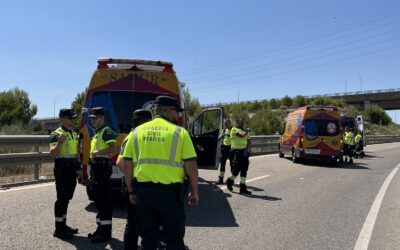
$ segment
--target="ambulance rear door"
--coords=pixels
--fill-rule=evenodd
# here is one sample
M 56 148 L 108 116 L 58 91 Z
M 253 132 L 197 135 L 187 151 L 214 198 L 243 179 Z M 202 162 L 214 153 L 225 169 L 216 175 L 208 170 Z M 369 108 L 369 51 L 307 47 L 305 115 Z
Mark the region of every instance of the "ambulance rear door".
M 220 152 L 220 146 L 222 142 L 222 137 L 220 136 L 222 132 L 223 120 L 223 108 L 210 108 L 202 111 L 194 120 L 190 128 L 190 133 L 197 155 L 197 161 L 199 168 L 206 169 L 217 169 L 219 164 Z
M 366 136 L 364 123 L 362 114 L 361 116 L 360 114 L 359 116 L 357 116 L 356 120 L 358 128 L 358 130 L 360 130 L 362 134 L 363 144 L 363 146 L 366 146 Z

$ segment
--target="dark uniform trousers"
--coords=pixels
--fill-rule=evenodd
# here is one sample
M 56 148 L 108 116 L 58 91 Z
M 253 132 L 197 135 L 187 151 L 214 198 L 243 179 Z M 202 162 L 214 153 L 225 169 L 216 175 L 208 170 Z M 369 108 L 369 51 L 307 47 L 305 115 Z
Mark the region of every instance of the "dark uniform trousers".
M 93 194 L 94 202 L 96 207 L 98 211 L 96 218 L 100 220 L 100 226 L 102 226 L 102 221 L 112 221 L 112 200 L 109 186 L 109 182 L 112 172 L 112 164 L 111 159 L 107 158 L 95 158 L 95 163 L 91 165 Z M 109 232 L 105 233 L 111 233 L 111 225 L 109 225 Z
M 171 250 L 185 250 L 184 244 L 185 224 L 185 215 L 183 197 L 184 184 L 179 184 L 165 185 L 145 182 L 145 183 L 138 182 L 136 194 L 137 228 L 140 236 L 143 238 L 144 248 L 146 250 L 153 250 L 157 249 L 157 245 L 159 238 L 159 231 L 160 225 L 162 226 L 166 244 L 166 249 Z
M 66 225 L 66 216 L 69 203 L 73 196 L 77 182 L 76 177 L 76 172 L 80 167 L 79 162 L 75 159 L 59 158 L 55 160 L 54 171 L 55 181 L 56 187 L 57 197 L 54 208 L 55 218 L 64 218 L 64 221 L 56 221 L 56 228 L 60 229 L 62 227 Z
M 233 168 L 232 175 L 234 176 L 238 176 L 240 172 L 240 177 L 247 177 L 247 173 L 249 166 L 249 156 L 245 156 L 244 153 L 245 149 L 241 150 L 232 150 L 233 158 Z
M 136 226 L 137 225 L 136 218 L 136 206 L 130 202 L 129 195 L 128 191 L 126 194 L 125 199 L 127 214 L 127 221 L 124 233 L 124 250 L 136 250 L 138 246 L 138 237 L 139 237 Z
M 225 171 L 225 167 L 227 159 L 229 158 L 230 164 L 230 170 L 232 173 L 233 167 L 233 155 L 231 151 L 231 146 L 229 145 L 222 145 L 221 148 L 220 166 L 220 171 L 226 172 Z

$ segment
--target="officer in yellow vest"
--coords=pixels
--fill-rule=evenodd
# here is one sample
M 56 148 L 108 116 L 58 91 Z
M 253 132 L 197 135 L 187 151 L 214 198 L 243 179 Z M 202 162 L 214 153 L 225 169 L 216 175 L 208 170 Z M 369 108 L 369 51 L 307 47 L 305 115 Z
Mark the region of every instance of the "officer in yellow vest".
M 144 239 L 144 249 L 156 249 L 157 245 L 159 226 L 163 227 L 167 249 L 184 250 L 184 244 L 185 221 L 184 196 L 186 190 L 184 185 L 185 173 L 189 178 L 190 183 L 189 204 L 194 205 L 199 204 L 198 185 L 198 170 L 195 150 L 188 132 L 183 128 L 177 125 L 179 114 L 182 110 L 174 98 L 166 96 L 158 96 L 155 102 L 157 115 L 153 120 L 138 127 L 134 130 L 133 147 L 132 155 L 124 155 L 125 159 L 132 158 L 132 162 L 128 161 L 134 168 L 134 176 L 136 180 L 136 195 L 132 195 L 132 201 L 136 203 L 137 217 L 137 226 L 139 234 Z
M 251 192 L 247 190 L 246 181 L 247 173 L 249 165 L 250 148 L 251 144 L 249 136 L 249 129 L 244 129 L 244 118 L 239 118 L 236 123 L 236 127 L 231 128 L 231 148 L 233 156 L 233 167 L 232 176 L 226 180 L 228 190 L 232 191 L 235 178 L 240 174 L 240 194 L 247 195 L 251 195 Z
M 132 179 L 133 175 L 132 163 L 133 140 L 134 134 L 133 132 L 136 127 L 142 124 L 152 120 L 152 114 L 150 110 L 139 109 L 133 112 L 133 129 L 128 135 L 123 142 L 121 146 L 121 150 L 117 162 L 117 166 L 124 175 L 125 183 L 127 190 L 126 204 L 127 212 L 127 221 L 124 234 L 124 250 L 136 250 L 138 246 L 138 238 L 139 236 L 136 227 L 136 208 L 133 202 L 133 198 L 134 192 Z M 130 164 L 126 164 L 124 163 L 130 160 Z
M 95 129 L 95 134 L 91 142 L 90 154 L 91 166 L 91 177 L 93 188 L 93 196 L 95 205 L 98 211 L 96 218 L 98 222 L 98 226 L 95 232 L 88 235 L 93 243 L 109 241 L 111 239 L 112 225 L 112 202 L 109 187 L 109 182 L 112 172 L 112 165 L 111 156 L 117 154 L 118 150 L 116 144 L 116 137 L 113 131 L 109 127 L 105 125 L 105 110 L 101 107 L 95 107 L 90 110 L 91 123 Z
M 54 174 L 56 187 L 57 197 L 54 208 L 55 218 L 55 231 L 53 236 L 63 239 L 71 239 L 73 235 L 78 233 L 78 229 L 72 228 L 66 225 L 67 211 L 69 202 L 72 198 L 75 190 L 76 184 L 77 170 L 80 170 L 80 165 L 78 151 L 78 135 L 73 129 L 75 123 L 76 115 L 72 109 L 61 109 L 59 115 L 61 126 L 51 133 L 49 141 L 50 143 L 50 154 L 55 157 L 54 164 Z
M 363 156 L 363 147 L 362 132 L 359 130 L 358 130 L 354 140 L 355 142 L 355 158 L 362 158 Z
M 343 142 L 344 142 L 344 154 L 345 162 L 353 163 L 353 158 L 352 160 L 354 148 L 355 147 L 354 134 L 350 129 L 346 127 L 345 130 Z
M 217 185 L 221 185 L 225 182 L 223 182 L 225 170 L 225 167 L 227 159 L 229 158 L 230 164 L 230 169 L 232 173 L 233 156 L 232 158 L 231 147 L 231 141 L 230 136 L 232 125 L 231 126 L 231 122 L 228 118 L 224 123 L 225 127 L 221 136 L 223 136 L 223 142 L 221 146 L 220 168 L 220 173 L 218 179 Z

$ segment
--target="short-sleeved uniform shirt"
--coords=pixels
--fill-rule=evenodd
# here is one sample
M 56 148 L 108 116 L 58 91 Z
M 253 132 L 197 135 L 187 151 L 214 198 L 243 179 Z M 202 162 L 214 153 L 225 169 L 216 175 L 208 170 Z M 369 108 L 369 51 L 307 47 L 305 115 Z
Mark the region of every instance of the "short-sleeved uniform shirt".
M 135 163 L 134 175 L 139 182 L 152 182 L 157 183 L 170 184 L 168 180 L 171 180 L 171 183 L 178 179 L 181 183 L 184 177 L 183 162 L 191 160 L 195 160 L 197 156 L 191 139 L 189 133 L 182 127 L 178 128 L 179 132 L 176 146 L 171 146 L 174 131 L 178 127 L 161 117 L 156 117 L 151 121 L 139 126 L 127 136 L 121 150 L 121 155 L 123 159 L 129 160 Z M 135 138 L 135 133 L 137 133 L 137 138 L 139 154 L 136 152 L 134 144 Z M 173 147 L 175 151 L 175 155 L 170 160 L 170 155 Z M 167 161 L 172 162 L 175 166 L 168 167 Z

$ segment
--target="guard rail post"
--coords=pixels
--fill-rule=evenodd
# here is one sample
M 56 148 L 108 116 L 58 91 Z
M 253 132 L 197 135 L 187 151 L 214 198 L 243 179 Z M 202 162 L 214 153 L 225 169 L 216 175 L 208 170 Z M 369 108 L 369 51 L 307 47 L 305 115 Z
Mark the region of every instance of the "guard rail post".
M 34 169 L 34 180 L 39 180 L 39 175 L 40 171 L 41 163 L 37 162 L 36 164 L 35 162 Z M 39 149 L 39 146 L 37 145 L 33 148 L 35 148 L 35 153 L 36 151 L 41 159 L 41 153 Z

